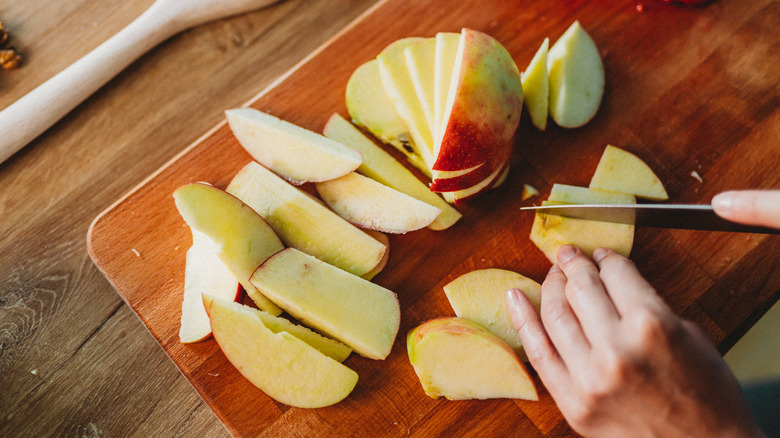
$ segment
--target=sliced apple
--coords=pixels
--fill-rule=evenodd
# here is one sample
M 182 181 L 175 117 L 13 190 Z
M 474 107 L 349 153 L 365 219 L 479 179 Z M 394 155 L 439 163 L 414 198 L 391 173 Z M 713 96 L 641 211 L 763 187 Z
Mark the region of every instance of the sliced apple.
M 572 244 L 578 246 L 589 256 L 599 247 L 606 247 L 628 257 L 633 246 L 634 226 L 630 225 L 577 219 L 545 214 L 537 214 L 534 219 L 530 237 L 533 242 L 547 257 L 552 263 L 556 263 L 557 252 L 564 244 Z M 551 203 L 569 203 L 580 204 L 584 203 L 625 204 L 636 203 L 633 195 L 559 184 L 555 184 L 548 199 L 542 206 Z
M 381 232 L 373 230 L 365 229 L 364 232 L 376 240 L 383 244 L 387 248 L 382 258 L 377 266 L 367 273 L 360 276 L 362 278 L 370 281 L 377 275 L 383 271 L 387 264 L 389 259 L 390 251 L 390 244 L 389 239 L 387 235 Z
M 340 177 L 357 169 L 362 161 L 360 153 L 339 143 L 314 132 L 252 108 L 226 110 L 227 119 L 233 133 L 240 143 L 254 159 L 284 178 L 296 184 L 324 181 Z
M 391 145 L 404 154 L 410 163 L 430 178 L 430 171 L 417 150 L 417 146 L 412 138 L 408 126 L 398 114 L 393 103 L 384 90 L 384 86 L 381 79 L 377 59 L 372 59 L 356 69 L 348 80 L 346 88 L 346 103 L 349 114 L 353 122 L 366 129 L 383 142 Z
M 421 201 L 365 176 L 353 172 L 337 179 L 316 183 L 316 189 L 323 201 L 337 214 L 351 223 L 361 227 L 396 234 L 401 234 L 420 229 L 429 225 L 441 214 L 441 209 Z
M 251 162 L 239 171 L 228 186 L 227 191 L 233 194 L 258 212 L 268 223 L 286 245 L 296 248 L 359 276 L 367 273 L 379 264 L 385 251 L 386 247 L 334 213 L 310 195 L 294 187 L 261 165 Z
M 254 273 L 251 280 L 252 284 L 269 296 L 291 315 L 303 323 L 346 344 L 359 354 L 372 359 L 383 359 L 389 354 L 398 331 L 400 320 L 400 308 L 396 295 L 391 291 L 319 260 L 293 248 L 287 248 L 267 260 Z
M 403 52 L 409 74 L 422 110 L 426 118 L 428 126 L 432 136 L 435 134 L 434 115 L 434 82 L 435 60 L 435 48 L 436 42 L 434 38 L 427 38 L 417 43 L 405 47 Z
M 460 37 L 460 33 L 441 32 L 436 34 L 435 38 L 434 85 L 434 122 L 432 130 L 434 135 L 434 144 L 440 143 L 440 138 L 442 131 L 443 116 L 445 111 L 446 102 L 449 91 L 458 50 Z
M 656 201 L 663 201 L 668 199 L 668 195 L 661 181 L 647 164 L 634 154 L 609 144 L 603 153 L 589 186 L 591 188 L 632 194 L 640 198 Z
M 178 188 L 173 195 L 178 211 L 190 227 L 207 235 L 218 247 L 218 256 L 235 276 L 258 307 L 277 316 L 282 310 L 253 287 L 249 281 L 250 276 L 258 266 L 273 254 L 283 249 L 284 246 L 274 231 L 258 213 L 231 194 L 204 183 L 193 183 Z
M 214 338 L 227 358 L 245 378 L 266 394 L 281 403 L 300 408 L 316 408 L 332 405 L 339 402 L 349 395 L 357 383 L 358 375 L 352 370 L 286 331 L 275 333 L 267 327 L 254 310 L 241 304 L 223 300 L 207 298 L 205 305 L 211 322 Z
M 494 163 L 494 169 L 504 164 L 496 156 L 509 156 L 514 145 L 514 140 L 523 104 L 523 95 L 520 74 L 511 56 L 501 44 L 489 35 L 469 29 L 462 29 L 453 75 L 445 106 L 440 141 L 434 145 L 433 154 L 435 161 L 431 169 L 434 181 L 440 177 L 436 172 L 464 170 L 488 162 Z
M 186 257 L 182 311 L 179 338 L 182 343 L 190 343 L 199 342 L 211 336 L 211 329 L 208 316 L 203 305 L 202 297 L 204 293 L 223 299 L 239 301 L 241 296 L 239 284 L 235 276 L 218 257 L 219 247 L 206 235 L 192 227 L 192 245 L 187 252 Z
M 458 204 L 470 200 L 479 195 L 493 188 L 497 187 L 503 183 L 507 177 L 509 170 L 510 164 L 507 160 L 503 166 L 497 169 L 481 182 L 469 188 L 452 192 L 446 192 L 442 194 L 451 195 L 451 202 Z
M 530 300 L 538 312 L 540 308 L 541 298 L 541 287 L 539 283 L 513 271 L 493 268 L 472 271 L 462 275 L 446 285 L 443 289 L 456 315 L 482 325 L 503 340 L 525 361 L 527 360 L 520 338 L 512 322 L 507 304 L 506 291 L 515 288 L 521 290 Z
M 549 88 L 548 79 L 547 60 L 549 45 L 549 38 L 545 38 L 542 44 L 521 76 L 525 105 L 529 112 L 531 119 L 533 125 L 540 130 L 544 131 L 549 117 L 548 111 L 549 105 Z
M 442 210 L 440 214 L 428 227 L 434 230 L 440 230 L 448 228 L 458 221 L 463 216 L 438 195 L 432 192 L 411 172 L 389 154 L 364 135 L 350 123 L 337 114 L 333 114 L 324 128 L 324 135 L 359 150 L 363 156 L 363 162 L 358 169 L 359 172 L 377 181 Z
M 605 75 L 603 63 L 598 49 L 592 38 L 582 27 L 576 20 L 553 45 L 549 50 L 547 64 L 549 83 L 549 114 L 560 127 L 575 128 L 584 125 L 594 117 L 600 105 L 604 93 Z
M 438 318 L 426 322 L 410 331 L 407 337 L 407 347 L 409 358 L 426 394 L 431 397 L 436 398 L 443 396 L 452 400 L 505 398 L 538 400 L 536 388 L 523 362 L 503 340 L 479 324 L 460 318 Z

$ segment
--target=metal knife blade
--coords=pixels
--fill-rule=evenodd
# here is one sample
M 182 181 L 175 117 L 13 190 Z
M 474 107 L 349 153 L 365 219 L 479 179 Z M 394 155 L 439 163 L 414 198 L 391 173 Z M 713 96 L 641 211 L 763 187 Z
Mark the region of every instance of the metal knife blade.
M 610 222 L 649 227 L 718 231 L 772 234 L 780 234 L 780 230 L 766 227 L 743 225 L 725 220 L 715 214 L 711 205 L 704 204 L 562 204 L 544 202 L 542 206 L 521 207 L 521 210 L 574 218 L 606 222 Z

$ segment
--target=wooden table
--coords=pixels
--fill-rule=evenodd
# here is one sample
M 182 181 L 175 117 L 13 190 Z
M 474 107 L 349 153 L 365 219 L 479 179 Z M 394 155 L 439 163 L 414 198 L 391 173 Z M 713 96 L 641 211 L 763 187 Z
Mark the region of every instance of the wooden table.
M 99 213 L 223 119 L 222 110 L 241 105 L 370 7 L 373 1 L 290 0 L 266 10 L 198 27 L 166 42 L 133 65 L 22 152 L 0 166 L 0 390 L 0 436 L 156 436 L 227 435 L 225 429 L 90 260 L 85 243 L 87 228 Z M 529 131 L 529 150 L 515 161 L 513 185 L 527 180 L 545 191 L 553 181 L 584 185 L 603 145 L 599 126 L 610 124 L 616 144 L 630 146 L 659 170 L 675 201 L 697 202 L 727 188 L 779 187 L 780 129 L 777 25 L 780 13 L 776 2 L 722 0 L 703 9 L 685 10 L 662 22 L 627 26 L 633 14 L 659 12 L 648 2 L 643 13 L 630 2 L 605 2 L 603 17 L 583 2 L 536 12 L 535 21 L 554 39 L 574 17 L 589 25 L 597 40 L 625 32 L 655 33 L 659 39 L 641 39 L 632 50 L 605 53 L 610 88 L 604 106 L 593 125 L 576 134 L 578 141 L 549 155 L 545 149 L 573 138 L 571 132 L 552 128 L 544 136 Z M 633 256 L 641 270 L 662 292 L 675 311 L 702 324 L 724 353 L 780 296 L 780 240 L 775 236 L 710 234 L 697 232 L 639 230 Z M 73 0 L 55 7 L 45 0 L 0 1 L 0 16 L 27 61 L 18 71 L 0 73 L 0 108 L 3 108 L 110 36 L 148 7 L 152 0 L 123 2 Z M 519 269 L 539 280 L 547 266 L 540 253 L 520 253 L 530 221 L 515 217 L 516 199 L 499 203 L 499 192 L 465 208 L 462 227 L 470 231 L 459 247 L 433 267 L 421 297 L 401 302 L 405 312 L 404 328 L 446 307 L 436 289 L 459 273 L 488 264 Z M 539 435 L 571 434 L 547 396 L 542 403 L 520 403 L 523 414 L 502 402 L 456 403 L 425 401 L 411 384 L 417 418 L 398 418 L 394 432 L 446 433 L 448 426 Z M 419 257 L 408 250 L 416 244 L 430 244 L 430 233 L 398 239 L 399 257 L 388 266 L 409 273 Z M 288 431 L 318 430 L 317 413 L 300 418 L 311 423 L 286 425 Z M 509 48 L 527 63 L 540 41 Z M 378 280 L 403 288 L 405 280 L 390 272 Z M 372 25 L 365 32 L 388 35 L 402 31 Z M 519 20 L 530 20 L 515 1 Z M 433 238 L 442 245 L 451 233 Z

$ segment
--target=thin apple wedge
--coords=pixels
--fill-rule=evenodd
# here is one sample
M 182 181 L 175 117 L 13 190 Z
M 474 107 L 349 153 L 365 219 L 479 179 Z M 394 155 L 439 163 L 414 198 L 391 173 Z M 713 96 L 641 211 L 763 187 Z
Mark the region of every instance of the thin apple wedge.
M 445 110 L 446 102 L 450 87 L 458 51 L 460 37 L 460 33 L 441 32 L 436 34 L 435 39 L 434 70 L 434 123 L 432 128 L 434 136 L 434 144 L 440 143 L 440 138 L 442 131 L 443 118 Z
M 509 270 L 493 268 L 474 270 L 460 276 L 443 287 L 444 291 L 456 315 L 482 325 L 507 343 L 525 362 L 527 359 L 520 338 L 512 322 L 507 304 L 506 291 L 515 288 L 521 290 L 530 300 L 539 313 L 541 302 L 541 287 L 539 283 L 520 274 Z
M 270 397 L 287 405 L 302 408 L 317 408 L 332 405 L 341 401 L 353 391 L 358 379 L 357 373 L 286 331 L 275 332 L 268 328 L 254 310 L 238 303 L 207 297 L 204 303 L 210 319 L 214 338 L 227 358 L 245 378 Z
M 218 256 L 235 276 L 258 307 L 278 316 L 282 310 L 253 287 L 248 280 L 256 268 L 270 256 L 285 248 L 274 231 L 259 214 L 236 197 L 224 191 L 204 183 L 191 183 L 178 188 L 173 195 L 178 211 L 190 227 L 207 235 L 218 246 Z
M 218 298 L 239 301 L 242 295 L 235 275 L 229 270 L 218 256 L 219 248 L 208 236 L 192 227 L 192 245 L 187 252 L 186 257 L 182 311 L 179 335 L 180 342 L 185 343 L 199 342 L 211 336 L 211 329 L 208 316 L 203 305 L 202 294 L 208 294 Z
M 364 232 L 382 244 L 386 247 L 384 254 L 378 265 L 376 266 L 370 271 L 360 276 L 362 278 L 369 281 L 384 270 L 389 260 L 390 252 L 390 244 L 389 237 L 383 233 L 375 230 L 365 229 Z
M 396 295 L 391 291 L 319 260 L 293 248 L 288 248 L 272 256 L 256 270 L 251 279 L 252 284 L 270 297 L 291 315 L 303 323 L 348 345 L 358 354 L 373 359 L 383 359 L 389 354 L 398 331 L 400 320 L 400 308 Z
M 483 193 L 502 184 L 507 177 L 510 165 L 509 161 L 506 161 L 503 166 L 496 169 L 487 177 L 480 182 L 468 188 L 451 192 L 444 192 L 441 194 L 450 196 L 449 200 L 457 205 L 458 204 L 470 200 Z
M 319 134 L 252 108 L 226 110 L 227 119 L 233 133 L 243 147 L 257 161 L 289 181 L 297 185 L 307 182 L 324 181 L 340 177 L 357 169 L 362 161 L 360 153 L 337 142 L 326 138 Z
M 443 397 L 452 400 L 506 398 L 538 400 L 536 388 L 523 362 L 505 342 L 485 328 L 478 324 L 461 318 L 437 318 L 424 323 L 409 332 L 407 338 L 407 347 L 409 358 L 426 394 L 434 398 Z
M 259 164 L 252 161 L 238 172 L 228 186 L 227 191 L 233 194 L 258 212 L 269 224 L 285 244 L 312 255 L 326 262 L 359 276 L 366 274 L 379 264 L 386 250 L 385 246 L 334 213 L 309 194 L 298 189 Z
M 421 41 L 404 48 L 403 52 L 406 63 L 407 69 L 422 110 L 426 118 L 428 126 L 432 136 L 435 134 L 434 117 L 434 82 L 435 60 L 435 46 L 436 42 L 434 38 L 426 38 Z
M 359 150 L 363 156 L 363 164 L 358 168 L 358 172 L 421 201 L 429 204 L 442 210 L 439 216 L 429 225 L 429 229 L 440 230 L 448 228 L 456 223 L 463 216 L 437 194 L 430 191 L 414 174 L 338 114 L 333 114 L 326 124 L 324 130 L 324 135 Z
M 549 117 L 549 83 L 547 65 L 547 61 L 549 46 L 549 38 L 545 38 L 541 46 L 532 59 L 527 68 L 521 75 L 525 105 L 530 115 L 532 123 L 539 130 L 544 131 Z
M 589 185 L 589 188 L 613 191 L 632 194 L 640 198 L 656 201 L 663 201 L 669 198 L 662 182 L 645 162 L 635 155 L 618 147 L 608 145 L 604 151 Z
M 582 27 L 576 20 L 553 45 L 548 52 L 547 65 L 549 85 L 549 114 L 560 127 L 575 128 L 584 125 L 594 117 L 600 105 L 604 93 L 605 73 L 601 56 L 595 43 L 591 37 Z

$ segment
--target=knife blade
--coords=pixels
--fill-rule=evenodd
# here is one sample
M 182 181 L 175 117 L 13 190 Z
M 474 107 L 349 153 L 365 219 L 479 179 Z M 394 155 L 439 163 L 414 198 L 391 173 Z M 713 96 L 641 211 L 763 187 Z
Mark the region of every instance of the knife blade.
M 562 204 L 545 202 L 542 206 L 521 207 L 520 211 L 528 211 L 580 219 L 617 223 L 648 227 L 733 232 L 772 234 L 780 234 L 780 230 L 767 227 L 746 225 L 736 223 L 728 221 L 715 214 L 711 205 L 707 204 Z

